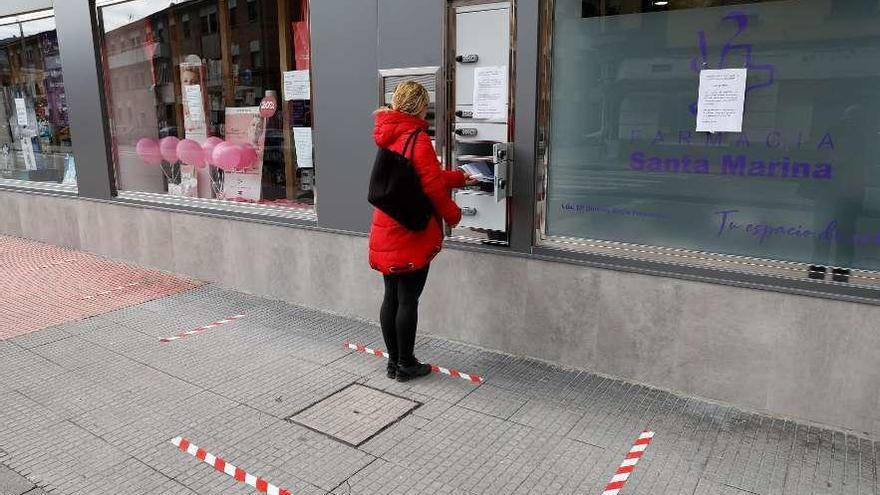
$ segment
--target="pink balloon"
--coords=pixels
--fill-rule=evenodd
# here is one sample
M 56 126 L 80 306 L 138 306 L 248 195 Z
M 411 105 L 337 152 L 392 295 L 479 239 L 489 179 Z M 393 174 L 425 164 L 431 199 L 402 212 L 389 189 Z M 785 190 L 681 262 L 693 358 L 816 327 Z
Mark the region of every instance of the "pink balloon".
M 241 145 L 242 152 L 241 153 L 241 162 L 239 165 L 239 170 L 247 170 L 255 167 L 259 161 L 259 157 L 256 149 L 251 145 L 246 143 Z
M 205 161 L 213 164 L 213 152 L 216 146 L 224 141 L 217 137 L 212 136 L 208 138 L 202 145 L 204 152 L 204 157 Z
M 179 139 L 173 136 L 169 136 L 159 140 L 159 148 L 163 159 L 168 162 L 173 163 L 178 161 L 177 146 L 179 143 Z
M 188 139 L 184 139 L 178 143 L 176 151 L 178 158 L 185 164 L 199 168 L 203 168 L 205 166 L 204 151 L 202 147 L 198 142 Z
M 217 145 L 214 149 L 212 155 L 212 160 L 217 166 L 226 171 L 234 171 L 239 168 L 241 161 L 241 156 L 242 152 L 240 146 L 228 142 L 224 142 Z
M 141 138 L 136 145 L 136 151 L 139 157 L 147 164 L 157 166 L 162 163 L 162 158 L 158 142 L 154 139 L 148 138 Z

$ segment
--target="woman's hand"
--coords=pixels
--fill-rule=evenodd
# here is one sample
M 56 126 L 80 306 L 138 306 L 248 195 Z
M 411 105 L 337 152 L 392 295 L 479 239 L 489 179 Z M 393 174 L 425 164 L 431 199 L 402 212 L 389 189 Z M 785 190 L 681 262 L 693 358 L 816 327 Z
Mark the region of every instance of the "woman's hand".
M 473 186 L 478 184 L 480 182 L 476 179 L 472 178 L 473 177 L 465 173 L 465 185 L 468 186 Z

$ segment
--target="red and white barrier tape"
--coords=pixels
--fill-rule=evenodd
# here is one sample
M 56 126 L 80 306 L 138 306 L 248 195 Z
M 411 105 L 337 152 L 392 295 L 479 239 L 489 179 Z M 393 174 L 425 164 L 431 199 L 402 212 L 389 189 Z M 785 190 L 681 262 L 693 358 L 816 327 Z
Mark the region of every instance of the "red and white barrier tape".
M 465 373 L 455 369 L 446 368 L 431 364 L 433 373 L 441 373 L 452 377 L 459 378 L 478 384 L 485 382 L 483 378 L 479 376 Z M 379 357 L 389 358 L 387 352 L 377 349 L 372 349 L 360 344 L 352 344 L 348 342 L 344 342 L 343 347 L 362 353 L 369 354 Z
M 159 342 L 166 343 L 181 339 L 190 336 L 205 332 L 206 331 L 227 324 L 245 317 L 242 313 L 238 315 L 234 315 L 207 325 L 202 326 L 190 331 L 184 332 L 171 337 L 162 337 Z
M 262 493 L 267 493 L 271 495 L 291 495 L 289 491 L 278 487 L 261 478 L 254 476 L 216 456 L 193 444 L 186 439 L 181 437 L 177 437 L 170 441 L 181 450 L 211 466 L 216 470 L 224 473 L 232 477 L 237 480 L 255 488 Z
M 120 291 L 136 286 L 140 284 L 139 282 L 133 282 L 121 286 L 115 287 L 109 290 L 100 292 L 94 295 L 85 296 L 83 299 L 86 300 L 90 300 L 100 296 L 110 295 L 111 293 Z
M 602 495 L 617 495 L 626 483 L 634 469 L 635 466 L 654 437 L 655 433 L 650 431 L 645 431 L 640 435 L 622 463 L 603 491 Z

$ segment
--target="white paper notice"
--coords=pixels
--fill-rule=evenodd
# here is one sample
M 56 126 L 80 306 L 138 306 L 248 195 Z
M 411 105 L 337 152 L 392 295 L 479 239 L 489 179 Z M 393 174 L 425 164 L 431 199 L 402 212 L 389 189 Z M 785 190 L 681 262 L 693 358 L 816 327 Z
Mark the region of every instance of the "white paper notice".
M 14 98 L 18 125 L 24 127 L 28 125 L 28 115 L 25 100 L 24 98 Z
M 298 100 L 310 100 L 311 93 L 310 80 L 310 75 L 309 70 L 296 70 L 294 71 L 287 71 L 283 73 L 283 95 L 285 101 Z
M 725 69 L 704 70 L 700 71 L 700 78 L 696 132 L 742 132 L 747 73 L 747 68 Z
M 313 168 L 313 163 L 312 132 L 312 128 L 293 128 L 293 132 L 298 168 Z
M 184 97 L 188 112 L 189 119 L 195 122 L 204 122 L 205 118 L 204 113 L 204 107 L 202 93 L 200 85 L 183 85 L 184 93 Z
M 24 162 L 26 170 L 37 170 L 35 154 L 34 150 L 33 143 L 30 137 L 22 137 L 20 141 L 22 149 L 22 158 Z
M 507 115 L 508 91 L 508 74 L 506 66 L 498 66 L 496 67 L 488 67 L 476 68 L 474 72 L 473 118 L 480 119 L 505 119 Z

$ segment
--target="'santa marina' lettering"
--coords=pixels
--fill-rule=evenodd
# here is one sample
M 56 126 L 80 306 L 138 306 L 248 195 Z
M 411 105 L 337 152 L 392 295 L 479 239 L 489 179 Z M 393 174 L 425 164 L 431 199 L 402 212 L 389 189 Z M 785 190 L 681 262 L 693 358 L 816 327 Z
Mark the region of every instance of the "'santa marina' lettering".
M 642 151 L 635 151 L 630 156 L 629 166 L 631 170 L 640 172 L 678 174 L 704 174 L 746 178 L 788 178 L 806 180 L 829 180 L 833 178 L 833 164 L 825 162 L 816 163 L 785 157 L 769 160 L 753 160 L 743 154 L 726 154 L 721 157 L 720 163 L 711 164 L 708 158 L 688 155 L 676 156 L 650 156 Z

